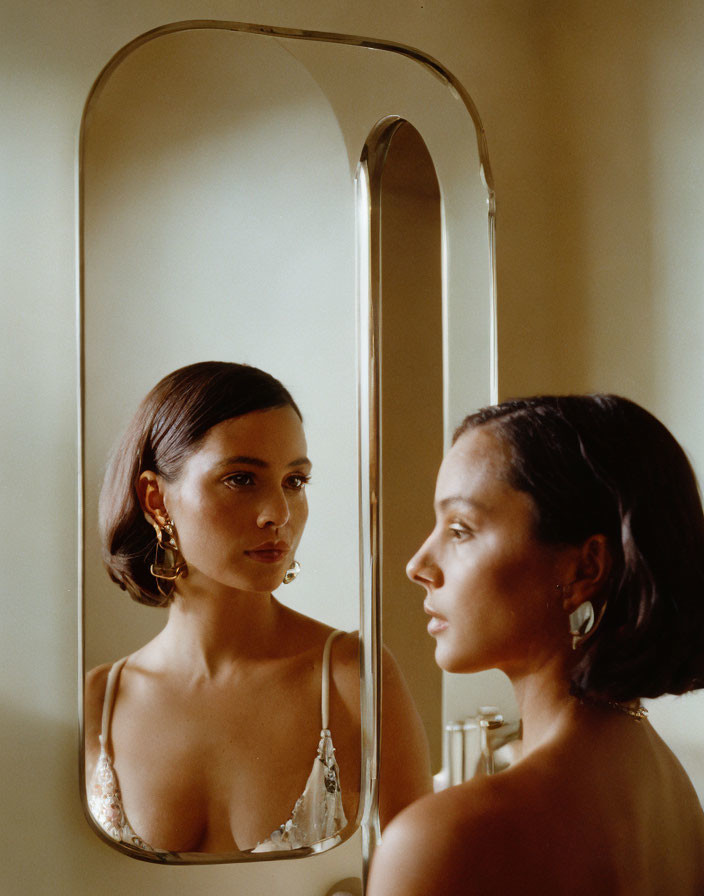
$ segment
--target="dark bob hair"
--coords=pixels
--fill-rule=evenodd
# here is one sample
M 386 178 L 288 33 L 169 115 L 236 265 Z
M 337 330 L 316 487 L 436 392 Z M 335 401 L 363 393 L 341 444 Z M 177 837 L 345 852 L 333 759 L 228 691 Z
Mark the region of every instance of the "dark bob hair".
M 550 396 L 513 400 L 483 409 L 467 417 L 455 432 L 455 441 L 469 429 L 490 425 L 509 449 L 509 485 L 532 496 L 537 510 L 537 537 L 546 543 L 579 544 L 595 533 L 607 536 L 614 565 L 604 595 L 606 609 L 597 630 L 576 652 L 570 688 L 576 696 L 625 701 L 667 693 L 678 694 L 704 686 L 704 514 L 695 476 L 683 449 L 660 421 L 635 403 L 616 395 Z
M 209 361 L 194 364 L 178 369 L 165 377 L 147 394 L 109 460 L 99 500 L 99 523 L 103 560 L 110 576 L 137 601 L 152 606 L 164 606 L 168 601 L 158 590 L 150 569 L 156 546 L 155 530 L 146 522 L 136 491 L 136 485 L 143 471 L 152 471 L 172 482 L 179 474 L 185 461 L 196 450 L 208 431 L 219 423 L 255 411 L 290 406 L 302 420 L 301 414 L 291 395 L 277 379 L 258 368 L 234 363 Z

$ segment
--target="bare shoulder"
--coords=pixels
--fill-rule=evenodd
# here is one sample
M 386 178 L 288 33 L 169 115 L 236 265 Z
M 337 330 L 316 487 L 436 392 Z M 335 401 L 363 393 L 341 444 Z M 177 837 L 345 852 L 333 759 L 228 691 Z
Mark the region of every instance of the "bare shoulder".
M 359 672 L 360 648 L 360 641 L 359 632 L 356 631 L 352 632 L 341 632 L 334 638 L 331 648 L 331 655 L 336 666 L 341 666 L 346 669 L 351 667 L 355 672 Z
M 303 656 L 307 654 L 321 652 L 328 638 L 335 630 L 332 626 L 320 620 L 302 613 L 277 601 L 279 613 L 280 642 L 285 653 Z M 358 633 L 341 632 L 334 640 L 332 654 L 333 665 L 353 653 L 356 662 L 358 647 Z
M 85 697 L 85 709 L 86 725 L 91 721 L 97 719 L 99 723 L 101 717 L 105 692 L 107 684 L 108 675 L 112 665 L 111 663 L 106 663 L 90 670 L 86 675 L 84 691 Z
M 330 661 L 331 675 L 336 689 L 348 706 L 356 708 L 355 713 L 359 716 L 360 688 L 360 645 L 358 632 L 342 632 L 334 638 L 331 646 Z
M 407 684 L 395 659 L 388 649 L 384 648 L 382 659 L 381 732 L 379 782 L 379 810 L 381 829 L 385 829 L 386 824 L 407 806 L 432 791 L 432 781 L 428 740 L 424 725 Z
M 104 699 L 108 675 L 112 664 L 108 663 L 91 669 L 86 676 L 84 688 L 84 728 L 86 771 L 89 778 L 99 753 L 99 737 L 101 726 Z
M 516 810 L 512 802 L 514 788 L 499 776 L 477 779 L 439 793 L 423 797 L 401 812 L 388 826 L 372 863 L 368 896 L 467 896 L 475 891 L 472 887 L 472 880 L 482 881 L 485 889 L 477 892 L 494 892 L 491 882 L 508 881 L 506 858 L 514 845 L 517 834 L 515 827 Z
M 410 698 L 410 692 L 396 659 L 388 648 L 384 645 L 382 655 L 382 678 L 383 686 Z
M 336 684 L 343 689 L 354 688 L 358 693 L 360 681 L 360 660 L 361 656 L 360 635 L 358 631 L 340 633 L 333 641 L 331 652 L 331 671 Z M 411 717 L 420 722 L 411 694 L 395 659 L 387 647 L 383 647 L 381 665 L 382 693 L 387 698 L 385 702 L 389 718 L 397 709 L 404 718 Z
M 398 665 L 390 652 L 384 647 L 381 666 L 381 733 L 379 779 L 379 814 L 382 829 L 403 808 L 432 789 L 428 741 L 422 721 Z M 361 652 L 359 631 L 339 634 L 332 643 L 331 672 L 335 690 L 343 702 L 350 717 L 360 720 L 360 658 Z

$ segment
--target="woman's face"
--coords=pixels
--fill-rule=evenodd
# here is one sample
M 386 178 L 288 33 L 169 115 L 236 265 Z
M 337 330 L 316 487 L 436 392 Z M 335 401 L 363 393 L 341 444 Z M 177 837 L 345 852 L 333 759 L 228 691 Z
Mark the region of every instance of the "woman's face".
M 171 482 L 160 481 L 164 506 L 175 525 L 179 547 L 188 565 L 187 587 L 199 585 L 212 588 L 213 583 L 244 591 L 267 593 L 280 585 L 295 555 L 308 515 L 305 487 L 311 468 L 302 423 L 290 405 L 251 413 L 222 422 L 209 430 L 200 446 L 186 461 L 177 479 Z
M 467 672 L 499 667 L 510 674 L 518 663 L 541 662 L 554 653 L 555 645 L 566 642 L 566 617 L 562 611 L 556 585 L 564 581 L 564 549 L 540 543 L 535 536 L 536 509 L 532 497 L 511 487 L 504 477 L 509 451 L 489 426 L 468 430 L 458 439 L 442 463 L 437 480 L 435 498 L 436 526 L 406 568 L 408 576 L 426 589 L 425 610 L 430 616 L 428 631 L 436 640 L 436 662 L 449 672 Z

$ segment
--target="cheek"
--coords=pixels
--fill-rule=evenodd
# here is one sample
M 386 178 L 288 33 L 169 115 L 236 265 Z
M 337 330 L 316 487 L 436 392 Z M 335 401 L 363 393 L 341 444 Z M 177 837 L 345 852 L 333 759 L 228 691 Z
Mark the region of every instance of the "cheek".
M 174 504 L 173 511 L 178 537 L 183 549 L 209 552 L 218 547 L 222 550 L 222 539 L 230 540 L 237 535 L 238 527 L 237 523 L 241 513 L 233 513 L 232 502 L 214 500 L 203 496 L 196 492 L 184 492 Z
M 292 526 L 296 531 L 298 536 L 300 537 L 308 519 L 308 505 L 306 496 L 303 495 L 290 504 L 290 510 Z
M 509 555 L 497 558 L 497 562 L 491 565 L 488 571 L 488 575 L 493 591 L 509 598 L 526 585 L 531 576 L 526 564 L 521 557 Z
M 552 626 L 555 613 L 555 600 L 557 592 L 554 586 L 555 576 L 553 566 L 543 555 L 539 547 L 530 543 L 522 550 L 513 552 L 492 570 L 492 592 L 502 611 L 504 623 L 511 626 L 525 639 L 537 639 Z
M 530 550 L 516 549 L 520 546 L 509 546 L 498 544 L 487 544 L 469 556 L 456 556 L 446 567 L 446 582 L 451 577 L 455 585 L 455 603 L 458 609 L 471 615 L 473 622 L 468 619 L 467 624 L 490 624 L 492 620 L 516 616 L 525 608 L 527 595 L 538 589 L 539 581 Z
M 545 565 L 540 547 L 534 540 L 524 533 L 518 533 L 511 537 L 507 534 L 490 545 L 487 552 L 487 558 L 494 579 L 498 587 L 514 588 L 516 584 L 534 584 L 543 577 Z

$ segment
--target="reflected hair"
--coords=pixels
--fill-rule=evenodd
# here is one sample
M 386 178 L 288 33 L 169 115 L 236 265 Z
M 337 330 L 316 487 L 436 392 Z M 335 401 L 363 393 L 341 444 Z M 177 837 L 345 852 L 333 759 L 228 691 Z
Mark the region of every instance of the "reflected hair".
M 468 430 L 489 425 L 509 450 L 507 481 L 513 488 L 530 494 L 537 512 L 536 535 L 544 543 L 579 545 L 594 533 L 607 536 L 614 566 L 601 599 L 607 603 L 597 631 L 579 648 L 571 674 L 571 692 L 577 696 L 626 701 L 668 693 L 679 694 L 704 686 L 704 514 L 695 475 L 683 449 L 664 425 L 636 403 L 613 394 L 546 396 L 506 401 L 469 415 L 455 432 L 454 441 Z
M 258 368 L 236 363 L 209 361 L 183 367 L 165 376 L 145 397 L 109 459 L 99 501 L 99 526 L 103 560 L 111 579 L 139 602 L 152 606 L 165 606 L 169 601 L 159 591 L 150 570 L 156 546 L 155 529 L 146 521 L 136 490 L 137 483 L 143 471 L 152 471 L 170 482 L 178 477 L 186 460 L 197 450 L 210 429 L 220 423 L 252 412 L 288 406 L 302 419 L 300 411 L 289 392 L 279 380 Z

